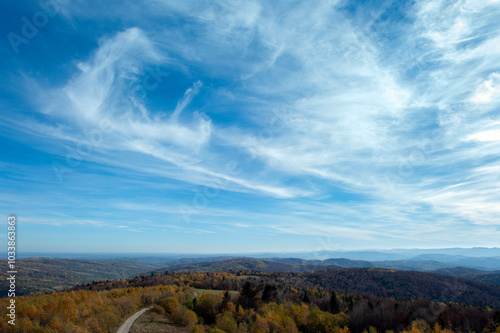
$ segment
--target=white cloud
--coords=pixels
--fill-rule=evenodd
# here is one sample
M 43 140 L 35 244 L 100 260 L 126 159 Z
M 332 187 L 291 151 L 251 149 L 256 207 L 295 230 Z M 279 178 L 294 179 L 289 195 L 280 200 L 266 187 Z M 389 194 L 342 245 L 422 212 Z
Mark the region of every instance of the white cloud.
M 91 125 L 96 126 L 102 118 L 107 118 L 112 123 L 114 131 L 126 138 L 140 138 L 184 147 L 189 146 L 193 148 L 199 147 L 208 141 L 210 136 L 210 121 L 200 115 L 194 114 L 197 124 L 191 127 L 178 123 L 178 117 L 180 113 L 191 101 L 201 87 L 201 82 L 194 83 L 193 88 L 188 89 L 176 108 L 172 113 L 170 120 L 164 120 L 161 114 L 151 116 L 144 106 L 135 98 L 132 104 L 129 98 L 139 80 L 138 76 L 145 64 L 161 62 L 165 57 L 158 53 L 152 43 L 140 29 L 133 28 L 118 34 L 113 38 L 102 41 L 100 47 L 90 61 L 84 65 L 85 70 L 72 79 L 70 83 L 63 89 L 71 104 L 65 105 L 75 111 L 78 122 L 88 121 Z M 65 117 L 71 116 L 67 109 L 62 109 Z M 164 110 L 164 114 L 169 114 L 170 110 Z M 65 96 L 60 96 L 63 101 Z
M 485 131 L 474 134 L 470 136 L 469 137 L 470 140 L 475 140 L 484 142 L 499 141 L 500 141 L 500 130 L 488 130 L 490 131 Z
M 500 95 L 500 73 L 491 73 L 488 80 L 481 84 L 471 102 L 478 103 L 486 103 L 490 102 L 494 99 Z
M 403 28 L 374 21 L 372 31 L 360 25 L 331 1 L 315 3 L 304 2 L 284 9 L 280 4 L 252 1 L 229 2 L 151 1 L 141 9 L 159 18 L 180 16 L 192 22 L 182 29 L 159 26 L 149 33 L 133 28 L 102 39 L 97 50 L 77 66 L 78 71 L 64 87 L 39 91 L 38 100 L 44 104 L 43 113 L 66 124 L 49 126 L 31 120 L 24 124 L 33 130 L 65 140 L 78 140 L 74 133 L 94 128 L 104 119 L 110 120 L 114 127 L 100 147 L 100 153 L 87 158 L 114 167 L 127 168 L 156 177 L 176 179 L 184 183 L 216 187 L 224 183 L 223 190 L 288 200 L 296 198 L 325 201 L 332 210 L 312 205 L 296 214 L 314 219 L 327 216 L 323 223 L 308 224 L 306 219 L 272 225 L 282 233 L 315 235 L 331 234 L 352 235 L 364 225 L 369 230 L 390 222 L 395 224 L 394 239 L 417 239 L 421 230 L 438 232 L 445 229 L 433 226 L 436 220 L 459 221 L 466 219 L 476 223 L 490 224 L 498 214 L 497 168 L 498 146 L 490 143 L 500 141 L 500 132 L 484 124 L 496 120 L 500 80 L 498 72 L 500 36 L 495 27 L 498 9 L 486 1 L 432 1 L 420 1 L 406 13 L 414 23 Z M 153 105 L 133 89 L 140 83 L 146 64 L 180 68 L 191 81 L 178 95 L 171 110 Z M 224 171 L 225 163 L 239 160 L 240 172 L 234 175 Z M 372 240 L 381 235 L 376 231 L 364 231 L 357 240 Z M 274 124 L 276 105 L 282 105 L 288 111 Z M 195 109 L 197 98 L 205 98 L 202 110 Z M 207 216 L 225 213 L 215 210 L 204 210 Z M 344 196 L 353 201 L 340 204 L 335 200 Z M 358 226 L 346 226 L 350 220 L 362 221 Z M 153 207 L 171 214 L 171 207 Z M 130 210 L 145 210 L 140 206 L 129 206 Z M 141 154 L 146 161 L 137 160 L 135 153 Z M 203 81 L 190 71 L 202 73 Z M 388 41 L 386 35 L 398 36 Z M 219 89 L 220 80 L 227 84 Z
M 258 182 L 216 171 L 220 166 L 204 166 L 198 165 L 206 155 L 205 149 L 209 145 L 213 128 L 212 121 L 204 114 L 197 111 L 190 110 L 192 121 L 186 121 L 187 115 L 180 118 L 182 112 L 187 109 L 204 84 L 198 80 L 180 96 L 175 110 L 163 110 L 152 113 L 138 95 L 134 95 L 145 66 L 149 63 L 161 65 L 170 62 L 167 56 L 158 51 L 156 45 L 140 29 L 132 28 L 107 39 L 102 39 L 99 48 L 88 61 L 79 63 L 78 68 L 80 72 L 75 75 L 66 86 L 48 91 L 40 89 L 38 93 L 38 99 L 43 105 L 42 113 L 68 121 L 74 127 L 63 129 L 36 123 L 28 125 L 32 130 L 65 140 L 74 140 L 73 128 L 80 128 L 82 132 L 94 129 L 100 125 L 105 118 L 112 126 L 103 143 L 98 148 L 104 150 L 119 150 L 137 152 L 146 154 L 173 165 L 185 171 L 186 175 L 179 177 L 184 181 L 195 181 L 201 177 L 193 177 L 193 174 L 200 174 L 231 183 L 226 189 L 241 191 L 255 191 L 278 197 L 286 198 L 299 195 L 300 191 Z M 142 168 L 138 165 L 131 164 L 130 168 Z M 99 156 L 89 156 L 91 160 Z M 177 177 L 174 172 L 171 177 Z

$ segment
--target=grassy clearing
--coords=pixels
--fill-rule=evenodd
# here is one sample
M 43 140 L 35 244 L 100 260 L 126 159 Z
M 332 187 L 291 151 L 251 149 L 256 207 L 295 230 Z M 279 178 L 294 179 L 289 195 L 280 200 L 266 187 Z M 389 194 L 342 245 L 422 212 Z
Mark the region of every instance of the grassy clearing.
M 238 279 L 249 279 L 247 278 L 259 279 L 260 281 L 261 277 L 260 276 L 252 275 L 242 275 L 235 277 Z
M 195 289 L 196 294 L 199 296 L 204 292 L 207 294 L 224 294 L 225 292 L 224 290 L 220 290 L 204 289 Z M 235 295 L 239 295 L 239 292 L 237 291 L 229 290 L 229 294 L 232 296 Z
M 191 333 L 191 330 L 185 327 L 178 327 L 173 325 L 171 321 L 167 318 L 163 316 L 154 313 L 147 312 L 137 319 L 129 333 Z

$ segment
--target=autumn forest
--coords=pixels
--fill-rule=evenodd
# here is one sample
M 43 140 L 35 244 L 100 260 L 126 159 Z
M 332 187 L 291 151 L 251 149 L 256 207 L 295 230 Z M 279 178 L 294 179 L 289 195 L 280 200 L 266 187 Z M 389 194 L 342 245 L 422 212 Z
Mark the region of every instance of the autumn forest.
M 73 332 L 78 333 L 93 332 L 114 332 L 123 320 L 141 308 L 150 308 L 148 315 L 150 323 L 163 322 L 180 332 L 242 333 L 289 332 L 370 332 L 500 332 L 500 310 L 452 302 L 438 302 L 423 298 L 403 298 L 381 297 L 359 294 L 347 294 L 340 290 L 308 286 L 308 275 L 302 274 L 251 271 L 197 273 L 191 272 L 170 272 L 166 271 L 124 279 L 87 283 L 59 292 L 18 297 L 16 301 L 18 321 L 15 328 L 9 327 L 6 318 L 0 318 L 0 332 Z M 5 308 L 8 300 L 2 298 L 0 307 Z

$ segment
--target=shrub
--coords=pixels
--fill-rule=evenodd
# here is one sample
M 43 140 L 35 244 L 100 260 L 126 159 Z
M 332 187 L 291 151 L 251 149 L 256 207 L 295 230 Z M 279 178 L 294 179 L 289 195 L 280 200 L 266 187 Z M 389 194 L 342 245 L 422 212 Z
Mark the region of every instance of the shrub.
M 216 322 L 217 328 L 219 328 L 227 333 L 235 333 L 237 329 L 237 323 L 235 319 L 231 316 L 226 313 L 223 314 L 218 316 Z
M 199 325 L 195 325 L 193 328 L 192 333 L 205 333 L 205 330 L 203 326 Z
M 165 308 L 161 306 L 157 305 L 155 305 L 151 311 L 152 312 L 157 313 L 161 315 L 165 315 L 166 313 Z
M 158 306 L 159 305 L 165 309 L 166 314 L 171 315 L 177 312 L 179 307 L 180 307 L 180 303 L 176 297 L 171 296 L 164 299 L 158 302 Z

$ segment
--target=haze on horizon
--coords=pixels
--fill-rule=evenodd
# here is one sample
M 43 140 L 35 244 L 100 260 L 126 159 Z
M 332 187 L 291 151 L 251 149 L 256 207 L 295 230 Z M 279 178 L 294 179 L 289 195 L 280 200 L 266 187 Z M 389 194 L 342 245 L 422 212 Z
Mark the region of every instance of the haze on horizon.
M 100 3 L 50 0 L 51 7 L 34 2 L 0 4 L 2 16 L 0 120 L 0 206 L 4 214 L 18 215 L 18 252 L 240 253 L 403 248 L 497 247 L 500 231 L 500 0 L 432 1 L 359 1 L 325 0 L 316 2 L 214 1 L 108 1 Z

